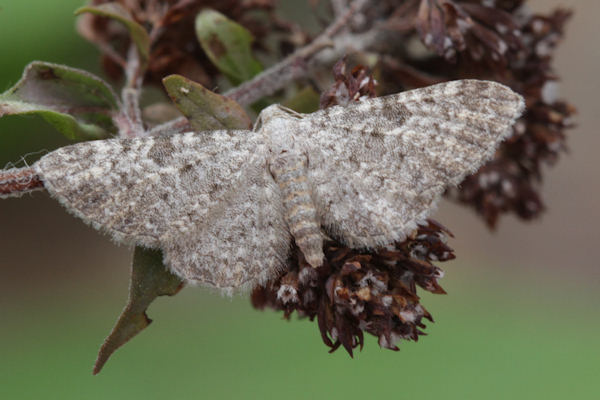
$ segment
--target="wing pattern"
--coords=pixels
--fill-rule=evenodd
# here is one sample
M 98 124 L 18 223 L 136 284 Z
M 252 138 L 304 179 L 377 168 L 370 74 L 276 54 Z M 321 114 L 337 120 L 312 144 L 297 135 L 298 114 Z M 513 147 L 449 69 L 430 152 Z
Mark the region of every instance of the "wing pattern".
M 291 238 L 286 218 L 305 210 L 289 198 L 283 199 L 281 190 L 269 172 L 269 163 L 288 150 L 306 155 L 309 164 L 287 177 L 296 197 L 315 203 L 318 220 L 328 233 L 351 247 L 375 247 L 401 240 L 429 215 L 446 187 L 457 184 L 493 155 L 499 142 L 511 133 L 511 126 L 524 109 L 523 99 L 505 86 L 491 82 L 468 80 L 446 83 L 385 97 L 366 100 L 346 107 L 334 107 L 304 116 L 273 105 L 263 112 L 255 131 L 220 131 L 189 133 L 171 136 L 94 141 L 61 148 L 43 157 L 34 167 L 48 191 L 72 212 L 97 228 L 111 234 L 116 240 L 163 249 L 165 264 L 186 281 L 229 289 L 264 282 L 286 266 Z
M 507 87 L 493 82 L 470 80 L 450 82 L 389 96 L 371 99 L 345 107 L 334 107 L 304 116 L 299 131 L 308 136 L 305 140 L 310 166 L 309 179 L 314 186 L 315 198 L 324 226 L 329 233 L 352 247 L 374 247 L 401 240 L 431 213 L 439 197 L 449 185 L 456 185 L 492 156 L 500 142 L 512 132 L 511 127 L 524 109 L 523 99 Z
M 117 139 L 88 142 L 62 148 L 43 157 L 35 166 L 49 192 L 75 214 L 95 227 L 111 234 L 118 241 L 163 248 L 166 264 L 178 275 L 188 281 L 204 283 L 223 288 L 241 286 L 247 282 L 267 279 L 285 265 L 290 239 L 284 220 L 279 191 L 266 169 L 265 148 L 260 135 L 249 131 L 213 131 L 153 138 Z

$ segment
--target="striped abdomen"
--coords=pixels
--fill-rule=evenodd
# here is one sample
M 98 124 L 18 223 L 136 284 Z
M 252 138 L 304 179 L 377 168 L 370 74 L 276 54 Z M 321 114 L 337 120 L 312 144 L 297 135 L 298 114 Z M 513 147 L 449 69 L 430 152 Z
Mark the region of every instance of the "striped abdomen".
M 287 153 L 281 155 L 270 163 L 270 169 L 281 190 L 284 203 L 286 220 L 297 245 L 310 265 L 315 268 L 321 266 L 324 256 L 322 248 L 323 244 L 316 209 L 312 200 L 306 172 L 307 164 L 307 157 L 300 155 Z

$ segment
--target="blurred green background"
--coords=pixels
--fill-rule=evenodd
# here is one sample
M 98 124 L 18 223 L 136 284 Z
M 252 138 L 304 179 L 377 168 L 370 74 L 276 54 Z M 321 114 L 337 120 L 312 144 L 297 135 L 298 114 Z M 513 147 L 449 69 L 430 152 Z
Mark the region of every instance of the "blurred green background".
M 96 352 L 125 304 L 131 249 L 117 246 L 70 215 L 43 193 L 0 202 L 0 399 L 190 399 L 201 398 L 228 399 L 389 398 L 408 399 L 591 399 L 600 397 L 600 316 L 600 270 L 597 259 L 599 215 L 598 159 L 600 114 L 598 109 L 600 45 L 590 40 L 598 33 L 599 1 L 531 1 L 532 8 L 543 11 L 561 3 L 577 11 L 555 65 L 563 80 L 562 94 L 579 107 L 578 128 L 570 133 L 570 153 L 547 174 L 544 190 L 549 210 L 541 220 L 526 225 L 511 217 L 503 219 L 497 232 L 489 233 L 471 211 L 445 202 L 435 217 L 457 234 L 450 244 L 457 250 L 458 261 L 442 264 L 447 276 L 441 282 L 449 295 L 424 295 L 423 303 L 437 320 L 418 343 L 401 343 L 399 353 L 381 350 L 373 338 L 368 338 L 365 349 L 351 359 L 342 351 L 328 355 L 315 323 L 304 320 L 284 321 L 279 313 L 254 311 L 245 295 L 229 299 L 204 289 L 188 288 L 175 297 L 159 299 L 148 311 L 155 323 L 115 354 L 98 377 L 90 375 Z M 97 72 L 98 52 L 75 34 L 72 12 L 82 1 L 0 0 L 0 91 L 16 83 L 25 64 L 36 59 L 63 63 Z M 67 141 L 37 118 L 0 118 L 0 166 L 20 162 L 23 155 L 62 146 Z M 40 155 L 25 157 L 29 163 Z

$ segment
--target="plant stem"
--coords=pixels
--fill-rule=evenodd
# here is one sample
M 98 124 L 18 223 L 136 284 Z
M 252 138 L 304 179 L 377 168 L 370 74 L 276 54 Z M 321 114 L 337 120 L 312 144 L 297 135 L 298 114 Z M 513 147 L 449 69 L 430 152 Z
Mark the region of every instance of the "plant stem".
M 186 117 L 180 117 L 159 125 L 151 129 L 148 133 L 149 136 L 168 136 L 176 133 L 180 133 L 192 130 L 188 120 Z
M 43 183 L 39 177 L 32 168 L 13 168 L 6 170 L 0 170 L 0 198 L 15 197 L 20 197 L 22 194 L 33 191 L 43 189 Z
M 248 105 L 253 103 L 263 97 L 271 94 L 284 87 L 291 81 L 307 75 L 309 70 L 308 65 L 312 57 L 323 49 L 334 46 L 333 37 L 345 27 L 353 15 L 360 10 L 366 4 L 366 0 L 355 0 L 346 11 L 333 21 L 331 25 L 320 35 L 316 39 L 306 46 L 299 49 L 285 59 L 268 69 L 259 74 L 252 79 L 223 94 L 243 105 Z
M 120 128 L 121 136 L 128 137 L 137 137 L 144 136 L 144 129 L 141 111 L 139 101 L 143 79 L 145 73 L 146 65 L 140 61 L 139 55 L 135 45 L 132 44 L 128 53 L 127 62 L 125 69 L 126 83 L 122 91 L 122 95 L 123 109 L 115 121 Z

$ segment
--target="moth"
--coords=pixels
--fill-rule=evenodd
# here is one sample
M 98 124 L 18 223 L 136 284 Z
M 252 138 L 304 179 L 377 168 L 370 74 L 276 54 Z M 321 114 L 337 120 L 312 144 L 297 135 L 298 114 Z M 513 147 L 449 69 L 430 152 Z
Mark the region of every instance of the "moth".
M 33 167 L 49 193 L 71 212 L 96 228 L 109 234 L 117 241 L 162 249 L 165 266 L 185 281 L 230 290 L 265 282 L 286 267 L 292 243 L 297 245 L 307 262 L 315 268 L 323 264 L 323 236 L 332 237 L 353 248 L 372 249 L 405 239 L 434 209 L 437 201 L 448 186 L 458 184 L 493 155 L 501 141 L 512 133 L 511 126 L 524 110 L 523 98 L 504 85 L 488 81 L 460 80 L 322 110 L 309 114 L 300 114 L 279 105 L 269 106 L 261 112 L 252 130 L 191 132 L 163 137 L 122 138 L 84 142 L 61 148 L 42 157 Z

